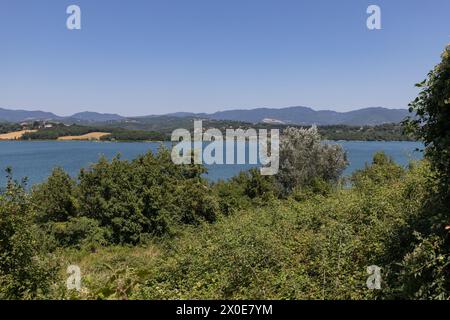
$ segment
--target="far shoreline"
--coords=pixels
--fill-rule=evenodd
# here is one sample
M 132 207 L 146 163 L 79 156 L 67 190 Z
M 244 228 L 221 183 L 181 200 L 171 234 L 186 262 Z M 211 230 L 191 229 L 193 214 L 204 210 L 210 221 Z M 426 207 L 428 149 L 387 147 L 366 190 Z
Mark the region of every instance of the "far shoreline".
M 144 143 L 155 142 L 160 143 L 171 142 L 175 142 L 177 141 L 165 140 L 99 140 L 93 139 L 89 140 L 87 139 L 83 140 L 79 139 L 60 139 L 62 140 L 54 139 L 4 139 L 0 141 L 1 142 L 47 142 L 74 142 L 72 141 L 78 142 L 113 143 L 137 143 L 135 142 Z M 328 141 L 333 142 L 410 142 L 414 143 L 421 142 L 420 140 L 375 140 L 342 139 L 336 140 L 326 139 L 322 139 L 323 143 Z

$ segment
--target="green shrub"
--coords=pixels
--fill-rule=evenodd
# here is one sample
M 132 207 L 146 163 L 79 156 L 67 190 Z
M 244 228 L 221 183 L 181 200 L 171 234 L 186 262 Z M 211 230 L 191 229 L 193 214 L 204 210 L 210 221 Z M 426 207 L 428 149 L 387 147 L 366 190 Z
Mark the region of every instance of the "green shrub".
M 8 180 L 6 190 L 2 191 L 0 195 L 0 299 L 17 299 L 42 297 L 49 292 L 51 282 L 56 270 L 54 263 L 46 253 L 45 240 L 42 235 L 33 223 L 35 216 L 34 208 L 28 196 L 22 187 L 12 180 L 11 171 L 8 171 Z
M 50 222 L 43 226 L 47 230 L 48 234 L 56 240 L 58 244 L 67 247 L 80 248 L 84 248 L 88 247 L 94 249 L 99 246 L 107 244 L 110 236 L 107 234 L 107 230 L 100 227 L 98 221 L 84 217 L 72 217 L 64 222 Z
M 405 173 L 404 169 L 400 166 L 394 162 L 394 160 L 383 152 L 378 152 L 374 154 L 372 162 L 370 165 L 366 164 L 365 168 L 357 170 L 353 173 L 350 180 L 356 188 L 362 188 L 369 183 L 377 185 L 392 181 L 399 180 Z
M 245 196 L 244 191 L 244 186 L 236 181 L 234 176 L 234 178 L 227 181 L 220 181 L 216 182 L 213 186 L 213 190 L 217 196 L 218 201 L 219 209 L 222 215 L 226 216 L 231 215 L 236 213 L 240 210 L 249 207 L 251 202 L 249 198 Z
M 202 167 L 191 165 L 176 165 L 171 161 L 170 152 L 162 147 L 155 156 L 150 152 L 130 162 L 121 160 L 117 157 L 110 162 L 103 158 L 87 170 L 80 172 L 78 188 L 80 209 L 79 215 L 99 221 L 101 227 L 108 229 L 114 243 L 137 243 L 147 235 L 170 235 L 181 224 L 194 224 L 204 221 L 214 222 L 219 211 L 219 206 L 207 183 L 200 175 L 205 172 Z
M 60 168 L 55 168 L 45 182 L 33 186 L 31 194 L 32 196 L 32 201 L 38 208 L 38 214 L 37 219 L 39 223 L 54 222 L 63 222 L 76 215 L 77 209 L 77 201 L 75 191 L 76 182 L 62 169 Z

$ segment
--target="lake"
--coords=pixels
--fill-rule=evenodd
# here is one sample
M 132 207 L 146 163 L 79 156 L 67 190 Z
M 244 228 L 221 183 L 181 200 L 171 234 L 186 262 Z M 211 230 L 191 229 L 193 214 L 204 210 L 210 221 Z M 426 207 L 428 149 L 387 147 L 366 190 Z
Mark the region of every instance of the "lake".
M 59 166 L 66 170 L 74 178 L 82 167 L 87 167 L 98 160 L 99 156 L 103 155 L 110 159 L 119 152 L 123 159 L 132 159 L 150 150 L 155 153 L 160 144 L 156 142 L 99 142 L 77 141 L 0 141 L 0 169 L 4 169 L 10 165 L 13 170 L 13 177 L 18 180 L 27 177 L 30 185 L 44 181 L 51 172 L 53 167 Z M 424 146 L 419 142 L 407 142 L 351 141 L 331 142 L 341 144 L 346 151 L 350 164 L 345 172 L 346 176 L 357 169 L 363 168 L 366 163 L 370 162 L 374 153 L 378 151 L 383 151 L 394 159 L 399 164 L 406 166 L 409 161 L 422 158 L 422 153 L 415 150 Z M 247 170 L 254 165 L 213 165 L 208 167 L 209 172 L 206 177 L 213 182 L 219 179 L 228 179 L 243 170 Z M 0 186 L 4 186 L 6 179 L 5 174 L 0 174 Z

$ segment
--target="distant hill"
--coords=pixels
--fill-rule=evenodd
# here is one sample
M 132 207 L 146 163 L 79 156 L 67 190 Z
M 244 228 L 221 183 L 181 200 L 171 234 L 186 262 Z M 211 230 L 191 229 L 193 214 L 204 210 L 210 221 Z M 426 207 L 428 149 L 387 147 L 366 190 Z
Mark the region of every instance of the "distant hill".
M 12 110 L 0 108 L 0 121 L 7 122 L 18 122 L 38 120 L 50 120 L 48 119 L 56 120 L 62 118 L 50 112 L 38 111 L 16 110 Z
M 290 107 L 281 109 L 265 108 L 261 108 L 249 110 L 234 110 L 218 112 L 206 115 L 209 119 L 224 120 L 230 120 L 250 122 L 254 123 L 267 122 L 268 118 L 272 122 L 279 122 L 289 124 L 308 125 L 312 124 L 323 125 L 335 125 L 339 124 L 352 125 L 376 125 L 388 123 L 397 123 L 402 121 L 410 113 L 405 109 L 390 109 L 378 107 L 361 109 L 347 112 L 339 112 L 328 110 L 324 110 L 316 111 L 307 107 Z M 202 113 L 201 117 L 206 117 Z
M 85 112 L 76 113 L 69 117 L 72 119 L 81 120 L 79 121 L 96 122 L 101 122 L 116 121 L 121 120 L 126 118 L 117 114 L 103 113 L 85 111 Z
M 47 121 L 51 120 L 65 122 L 73 123 L 82 122 L 101 122 L 118 121 L 126 118 L 116 114 L 89 112 L 89 111 L 77 113 L 67 117 L 62 117 L 50 112 L 38 111 L 16 110 L 12 110 L 8 109 L 0 108 L 0 122 L 12 122 L 19 123 L 17 122 L 36 121 Z
M 307 125 L 315 124 L 318 125 L 353 125 L 357 126 L 368 125 L 377 125 L 389 123 L 399 123 L 410 113 L 405 109 L 390 109 L 379 107 L 362 109 L 346 112 L 340 112 L 329 110 L 321 110 L 317 111 L 307 107 L 298 106 L 277 109 L 273 108 L 261 108 L 246 110 L 234 110 L 222 111 L 209 114 L 201 113 L 180 112 L 164 115 L 156 115 L 137 117 L 131 117 L 127 118 L 117 114 L 90 112 L 91 111 L 80 112 L 68 117 L 61 117 L 50 112 L 0 109 L 0 122 L 18 122 L 38 120 L 55 120 L 68 123 L 84 123 L 123 122 L 148 123 L 149 119 L 153 122 L 174 122 L 174 119 L 185 118 L 197 118 L 215 120 L 238 121 L 252 123 L 261 123 Z

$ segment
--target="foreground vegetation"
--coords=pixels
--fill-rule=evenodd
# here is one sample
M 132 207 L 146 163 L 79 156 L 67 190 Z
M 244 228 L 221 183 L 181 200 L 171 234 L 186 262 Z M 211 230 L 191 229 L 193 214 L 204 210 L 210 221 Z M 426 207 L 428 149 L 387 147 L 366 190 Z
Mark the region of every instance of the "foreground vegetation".
M 134 247 L 115 246 L 101 249 L 96 253 L 70 250 L 64 253 L 65 264 L 77 262 L 85 274 L 85 291 L 79 295 L 85 298 L 187 299 L 253 298 L 260 299 L 364 299 L 399 296 L 406 298 L 414 298 L 414 294 L 400 286 L 403 279 L 414 274 L 401 275 L 392 282 L 385 281 L 381 292 L 369 291 L 365 285 L 367 277 L 366 267 L 373 264 L 382 265 L 384 273 L 393 272 L 393 261 L 399 258 L 397 249 L 407 240 L 401 229 L 411 227 L 411 218 L 418 215 L 424 189 L 422 174 L 427 171 L 426 166 L 415 167 L 407 172 L 389 164 L 375 164 L 358 175 L 359 188 L 349 190 L 323 191 L 309 194 L 307 201 L 304 194 L 293 195 L 289 199 L 265 201 L 263 206 L 260 197 L 249 200 L 261 204 L 255 208 L 254 204 L 228 216 L 221 216 L 215 224 L 204 223 L 199 226 L 184 228 L 175 239 Z M 385 178 L 391 165 L 398 169 L 399 177 Z
M 260 176 L 256 170 L 210 186 L 197 175 L 202 171 L 180 171 L 175 184 L 156 185 L 174 173 L 165 175 L 170 168 L 155 172 L 155 185 L 148 180 L 142 194 L 131 190 L 139 180 L 129 181 L 125 166 L 130 165 L 130 170 L 142 170 L 163 159 L 165 151 L 154 157 L 149 154 L 131 164 L 117 159 L 109 163 L 102 159 L 88 172 L 81 172 L 78 185 L 57 168 L 47 182 L 34 188 L 29 196 L 12 180 L 2 199 L 2 230 L 21 230 L 19 238 L 2 234 L 3 243 L 8 238 L 7 256 L 2 261 L 12 262 L 11 266 L 2 265 L 1 295 L 5 298 L 162 299 L 194 298 L 205 299 L 219 298 L 328 299 L 415 298 L 444 298 L 448 291 L 425 290 L 414 287 L 417 274 L 446 263 L 441 257 L 431 254 L 436 243 L 432 242 L 418 252 L 414 251 L 414 244 L 422 240 L 421 235 L 413 233 L 424 213 L 421 209 L 429 190 L 436 187 L 429 180 L 431 172 L 427 162 L 412 164 L 407 170 L 399 167 L 383 154 L 376 154 L 373 164 L 352 175 L 353 188 L 343 188 L 317 180 L 311 185 L 297 188 L 286 197 L 280 196 L 275 180 Z M 366 267 L 374 264 L 382 267 L 384 280 L 382 291 L 368 290 L 366 286 Z M 83 291 L 68 291 L 65 286 L 67 265 L 81 266 Z M 446 279 L 442 277 L 440 285 L 444 288 Z M 419 262 L 421 269 L 414 269 Z

